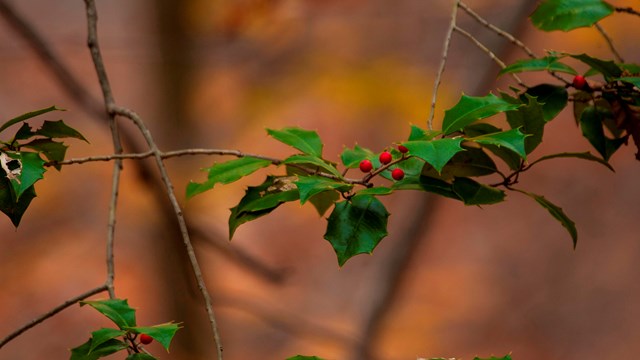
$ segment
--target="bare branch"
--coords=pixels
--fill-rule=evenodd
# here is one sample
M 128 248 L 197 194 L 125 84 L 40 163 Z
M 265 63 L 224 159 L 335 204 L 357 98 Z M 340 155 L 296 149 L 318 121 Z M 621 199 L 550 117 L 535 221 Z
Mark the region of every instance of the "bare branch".
M 595 23 L 595 27 L 605 40 L 611 51 L 616 59 L 616 61 L 620 63 L 624 63 L 623 59 L 615 47 L 611 38 L 601 25 L 599 23 Z
M 627 13 L 633 15 L 640 16 L 640 12 L 630 7 L 624 7 L 626 8 L 620 7 L 616 7 L 615 10 L 616 12 Z
M 0 348 L 1 348 L 12 340 L 21 335 L 21 334 L 55 315 L 68 307 L 81 301 L 91 296 L 108 290 L 108 286 L 105 284 L 96 288 L 69 299 L 47 312 L 27 323 L 10 334 L 0 341 Z
M 445 39 L 443 47 L 443 51 L 439 68 L 434 84 L 430 113 L 427 121 L 427 125 L 429 130 L 433 130 L 433 120 L 435 113 L 435 108 L 437 100 L 437 95 L 442 76 L 444 72 L 447 60 L 451 37 L 453 32 L 456 25 L 457 11 L 458 5 L 459 7 L 460 0 L 455 0 L 451 15 L 450 25 L 445 37 Z

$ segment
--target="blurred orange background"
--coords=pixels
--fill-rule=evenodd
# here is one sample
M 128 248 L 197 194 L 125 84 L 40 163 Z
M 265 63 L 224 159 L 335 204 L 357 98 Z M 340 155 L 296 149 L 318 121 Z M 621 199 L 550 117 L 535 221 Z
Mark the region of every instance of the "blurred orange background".
M 239 227 L 232 242 L 226 242 L 228 209 L 236 205 L 246 187 L 261 183 L 265 171 L 185 201 L 183 193 L 188 180 L 202 181 L 207 175 L 199 170 L 230 158 L 194 156 L 165 161 L 188 220 L 202 232 L 193 239 L 215 305 L 226 359 L 281 359 L 301 353 L 331 359 L 404 359 L 504 355 L 511 352 L 514 360 L 632 358 L 640 351 L 640 288 L 635 280 L 640 253 L 637 230 L 640 169 L 632 147 L 624 147 L 611 160 L 615 174 L 594 163 L 568 160 L 549 161 L 523 175 L 520 187 L 543 195 L 562 207 L 576 223 L 580 236 L 575 252 L 568 234 L 547 212 L 530 199 L 511 193 L 505 203 L 481 208 L 409 193 L 383 198 L 390 215 L 389 234 L 372 255 L 359 255 L 339 269 L 332 247 L 322 238 L 326 222 L 309 206 L 286 204 L 269 216 Z M 266 136 L 265 128 L 296 126 L 317 130 L 325 142 L 324 155 L 336 161 L 344 146 L 362 145 L 377 151 L 407 138 L 410 124 L 425 126 L 453 1 L 319 0 L 242 0 L 130 1 L 98 2 L 100 42 L 117 102 L 138 112 L 150 127 L 162 151 L 186 148 L 226 148 L 284 158 L 292 150 Z M 0 338 L 67 299 L 105 282 L 105 247 L 112 164 L 100 162 L 49 170 L 36 186 L 37 196 L 16 231 L 6 217 L 0 219 Z M 138 309 L 138 324 L 149 325 L 174 320 L 183 324 L 168 355 L 157 343 L 148 348 L 161 359 L 213 359 L 215 349 L 200 295 L 196 289 L 171 217 L 162 212 L 158 195 L 138 172 L 135 164 L 127 160 L 124 167 L 116 230 L 116 294 Z M 68 158 L 111 153 L 109 128 L 70 96 L 22 38 L 3 20 L 0 26 L 0 122 L 34 109 L 55 105 L 68 110 L 44 118 L 65 121 L 83 133 L 91 143 L 69 140 Z M 87 47 L 84 7 L 81 1 L 6 0 L 36 28 L 94 98 L 101 96 Z M 525 17 L 535 8 L 535 1 L 468 0 L 468 5 L 491 22 L 516 34 L 539 55 L 549 49 L 612 58 L 604 39 L 592 28 L 565 33 L 544 33 L 534 30 Z M 64 359 L 95 330 L 111 324 L 94 310 L 75 305 L 2 347 L 0 359 Z M 455 33 L 436 109 L 436 122 L 462 93 L 478 96 L 508 89 L 510 78 L 495 79 L 499 68 L 467 39 Z M 532 157 L 556 152 L 592 150 L 567 111 L 547 125 L 544 142 Z M 640 19 L 620 13 L 601 22 L 627 61 L 638 63 Z M 509 63 L 526 56 L 459 10 L 458 23 Z M 397 248 L 411 235 L 418 240 L 397 267 Z M 527 84 L 558 81 L 545 74 L 524 74 Z M 416 217 L 425 201 L 432 205 L 423 217 Z M 610 1 L 617 6 L 638 5 L 632 1 Z

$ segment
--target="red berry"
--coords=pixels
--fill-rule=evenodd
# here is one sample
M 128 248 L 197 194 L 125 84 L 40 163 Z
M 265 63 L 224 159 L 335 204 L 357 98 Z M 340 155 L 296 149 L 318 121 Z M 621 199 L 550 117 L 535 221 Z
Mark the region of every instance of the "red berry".
M 140 342 L 145 345 L 146 345 L 150 344 L 153 340 L 154 339 L 150 336 L 146 334 L 141 334 L 140 337 Z
M 360 161 L 359 167 L 361 171 L 366 173 L 370 172 L 373 168 L 373 165 L 371 161 L 367 159 Z
M 579 90 L 581 90 L 585 89 L 588 85 L 586 80 L 584 76 L 578 75 L 576 75 L 573 80 L 572 83 L 573 87 Z
M 403 152 L 403 154 L 408 152 L 409 150 L 408 148 L 403 145 L 398 145 L 398 149 L 402 154 Z
M 398 181 L 403 179 L 405 175 L 403 170 L 399 168 L 397 168 L 393 170 L 391 174 L 393 179 Z
M 379 159 L 382 164 L 387 164 L 391 162 L 392 160 L 392 155 L 390 152 L 386 151 L 385 151 L 380 154 Z

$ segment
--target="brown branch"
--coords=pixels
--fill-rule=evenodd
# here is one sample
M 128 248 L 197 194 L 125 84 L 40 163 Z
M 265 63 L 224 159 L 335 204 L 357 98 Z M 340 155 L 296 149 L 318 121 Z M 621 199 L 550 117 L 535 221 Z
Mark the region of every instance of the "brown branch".
M 616 12 L 627 13 L 633 15 L 640 16 L 640 12 L 637 11 L 630 7 L 616 7 L 615 10 Z
M 620 54 L 617 50 L 613 43 L 613 41 L 606 31 L 604 29 L 599 23 L 595 23 L 595 27 L 605 40 L 608 46 L 616 59 L 616 61 L 620 63 L 624 63 L 624 61 Z
M 447 60 L 448 53 L 450 45 L 452 34 L 456 25 L 457 10 L 460 0 L 455 0 L 454 6 L 451 14 L 451 18 L 449 27 L 446 34 L 440 63 L 436 78 L 434 82 L 434 85 L 432 97 L 431 108 L 427 122 L 428 129 L 433 131 L 433 120 L 435 113 L 435 108 L 437 100 L 437 95 L 442 76 L 444 72 Z
M 91 296 L 108 290 L 107 284 L 105 284 L 96 288 L 69 299 L 52 309 L 27 323 L 10 334 L 0 341 L 0 348 L 1 348 L 12 340 L 19 336 L 26 331 L 48 319 L 65 309 Z

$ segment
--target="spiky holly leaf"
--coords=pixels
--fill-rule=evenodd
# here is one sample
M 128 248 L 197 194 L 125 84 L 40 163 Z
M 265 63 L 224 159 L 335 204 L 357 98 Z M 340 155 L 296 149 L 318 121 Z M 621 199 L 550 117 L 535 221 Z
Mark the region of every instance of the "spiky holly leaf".
M 50 138 L 74 138 L 82 140 L 88 143 L 88 140 L 79 132 L 73 128 L 64 123 L 61 119 L 57 121 L 44 121 L 43 125 L 34 134 Z
M 443 120 L 442 131 L 446 135 L 456 131 L 461 131 L 462 129 L 478 120 L 485 118 L 507 111 L 517 109 L 520 105 L 516 104 L 512 104 L 492 94 L 482 97 L 474 97 L 463 95 L 457 104 L 449 110 L 445 111 L 445 115 Z
M 112 339 L 105 342 L 101 344 L 92 350 L 91 349 L 91 338 L 88 341 L 81 345 L 75 348 L 71 349 L 71 355 L 70 360 L 96 360 L 114 353 L 128 348 L 127 344 L 122 341 L 116 339 Z
M 625 141 L 624 139 L 610 139 L 605 136 L 603 125 L 604 118 L 610 115 L 598 108 L 591 106 L 589 106 L 582 111 L 580 119 L 580 125 L 583 135 L 602 156 L 605 161 L 608 161 L 609 159 Z
M 173 323 L 166 323 L 148 327 L 131 327 L 126 329 L 130 331 L 139 334 L 144 334 L 148 335 L 160 343 L 164 347 L 166 351 L 169 351 L 169 347 L 172 340 L 176 333 L 180 327 L 179 324 Z
M 322 152 L 323 144 L 317 132 L 302 129 L 298 127 L 287 127 L 279 130 L 267 129 L 267 133 L 275 139 L 281 142 L 291 146 L 301 151 L 306 154 L 313 155 L 317 157 L 322 157 Z
M 526 154 L 531 153 L 542 141 L 544 131 L 545 121 L 542 105 L 538 102 L 536 98 L 526 93 L 526 104 L 515 111 L 510 111 L 506 113 L 508 123 L 512 129 L 520 129 L 523 134 L 529 135 L 524 139 L 525 150 Z
M 36 196 L 34 185 L 23 192 L 19 200 L 16 197 L 11 182 L 4 176 L 4 172 L 0 169 L 0 211 L 7 215 L 15 227 L 18 227 L 23 216 L 31 202 Z
M 29 189 L 33 186 L 34 183 L 44 178 L 43 175 L 46 170 L 44 166 L 45 162 L 40 157 L 38 153 L 28 152 L 17 152 L 15 153 L 6 153 L 13 159 L 18 160 L 21 165 L 19 169 L 19 174 L 15 179 L 11 179 L 11 183 L 17 200 Z
M 135 354 L 131 354 L 124 360 L 157 360 L 157 358 L 151 355 L 143 353 L 133 353 Z
M 506 148 L 516 153 L 521 157 L 526 160 L 525 139 L 528 135 L 523 134 L 519 129 L 514 129 L 506 131 L 491 134 L 487 134 L 467 139 L 467 140 L 476 142 L 482 144 L 493 145 Z
M 370 150 L 362 147 L 356 144 L 353 149 L 347 148 L 344 149 L 340 156 L 341 160 L 345 167 L 350 168 L 358 168 L 359 164 L 362 160 L 367 159 L 371 160 L 375 168 L 375 160 L 378 161 L 378 166 L 380 165 L 376 155 Z
M 91 353 L 102 344 L 114 339 L 121 337 L 126 334 L 126 331 L 117 329 L 109 328 L 102 328 L 98 330 L 93 332 L 92 331 L 92 335 L 90 343 L 89 353 Z
M 352 189 L 354 185 L 347 184 L 324 177 L 316 176 L 300 176 L 297 181 L 294 181 L 300 194 L 300 202 L 303 204 L 312 197 L 322 192 L 334 190 L 345 192 Z
M 289 157 L 282 162 L 284 164 L 303 164 L 308 167 L 311 165 L 327 172 L 339 178 L 343 177 L 333 164 L 329 163 L 323 159 L 319 157 L 311 155 L 294 155 Z
M 49 139 L 35 139 L 21 146 L 32 149 L 37 151 L 41 153 L 50 161 L 55 162 L 59 162 L 64 160 L 68 146 L 61 142 L 59 142 Z M 56 170 L 61 170 L 62 165 L 55 165 Z
M 491 175 L 497 171 L 495 163 L 482 149 L 476 148 L 462 147 L 466 150 L 455 154 L 442 170 L 440 174 L 430 165 L 426 163 L 421 172 L 423 175 L 448 181 L 452 180 L 456 177 L 471 177 Z
M 614 62 L 610 60 L 603 60 L 598 58 L 592 57 L 586 54 L 580 54 L 576 55 L 574 54 L 570 56 L 590 66 L 594 70 L 600 73 L 604 76 L 607 81 L 617 78 L 621 77 L 624 71 Z
M 92 307 L 114 322 L 120 329 L 124 329 L 136 326 L 135 310 L 128 305 L 128 301 L 125 299 L 104 299 L 106 300 L 84 301 L 79 302 L 81 306 L 88 305 Z
M 517 191 L 533 199 L 540 205 L 548 211 L 555 219 L 559 221 L 564 228 L 568 231 L 572 239 L 574 250 L 576 246 L 578 238 L 577 230 L 574 222 L 564 213 L 563 209 L 554 204 L 548 200 L 543 196 L 532 193 L 523 190 L 515 189 L 511 190 Z
M 9 120 L 3 124 L 0 128 L 0 132 L 11 126 L 15 124 L 32 118 L 49 112 L 56 111 L 64 111 L 64 109 L 58 108 L 55 106 L 45 108 L 26 113 L 14 118 Z
M 614 12 L 614 7 L 606 2 L 601 0 L 544 0 L 539 4 L 537 8 L 531 16 L 531 20 L 534 26 L 544 31 L 552 31 L 556 30 L 567 31 L 582 27 L 587 27 L 591 26 L 600 20 L 610 15 Z
M 510 73 L 528 72 L 535 71 L 544 71 L 568 73 L 576 76 L 577 72 L 572 67 L 560 62 L 558 58 L 554 56 L 547 56 L 542 58 L 526 59 L 520 60 L 506 67 L 500 71 L 499 75 Z
M 389 214 L 382 203 L 372 195 L 362 195 L 360 196 L 355 196 L 349 200 L 336 203 L 335 207 L 328 219 L 327 229 L 324 238 L 330 242 L 337 255 L 339 266 L 343 266 L 346 261 L 357 254 L 366 253 L 371 253 L 378 244 L 387 234 L 387 222 Z
M 510 354 L 509 354 L 502 357 L 495 357 L 493 356 L 489 358 L 483 358 L 475 357 L 474 360 L 512 360 L 512 358 Z
M 211 189 L 217 184 L 229 184 L 251 174 L 260 169 L 270 165 L 272 161 L 249 157 L 245 157 L 237 159 L 231 160 L 223 163 L 215 164 L 211 167 L 202 170 L 209 171 L 207 182 L 197 183 L 192 181 L 187 185 L 186 194 L 187 198 L 190 198 L 196 195 Z
M 461 198 L 465 205 L 486 205 L 498 203 L 504 201 L 505 193 L 501 190 L 477 182 L 468 178 L 456 178 L 453 183 L 452 188 L 455 193 Z
M 452 157 L 459 152 L 464 150 L 460 145 L 463 140 L 462 136 L 455 138 L 446 138 L 428 141 L 414 141 L 404 142 L 403 145 L 408 148 L 411 155 L 420 158 L 433 166 L 437 172 L 441 172 L 443 168 Z
M 560 153 L 544 156 L 531 163 L 529 166 L 533 166 L 533 165 L 542 161 L 558 158 L 576 158 L 595 162 L 599 163 L 603 165 L 609 169 L 615 172 L 614 168 L 607 162 L 602 159 L 595 156 L 589 152 L 583 152 L 579 153 L 571 152 L 566 152 L 564 153 Z
M 442 133 L 442 132 L 439 131 L 429 130 L 424 129 L 415 125 L 411 125 L 411 129 L 408 141 L 425 140 L 431 140 Z

